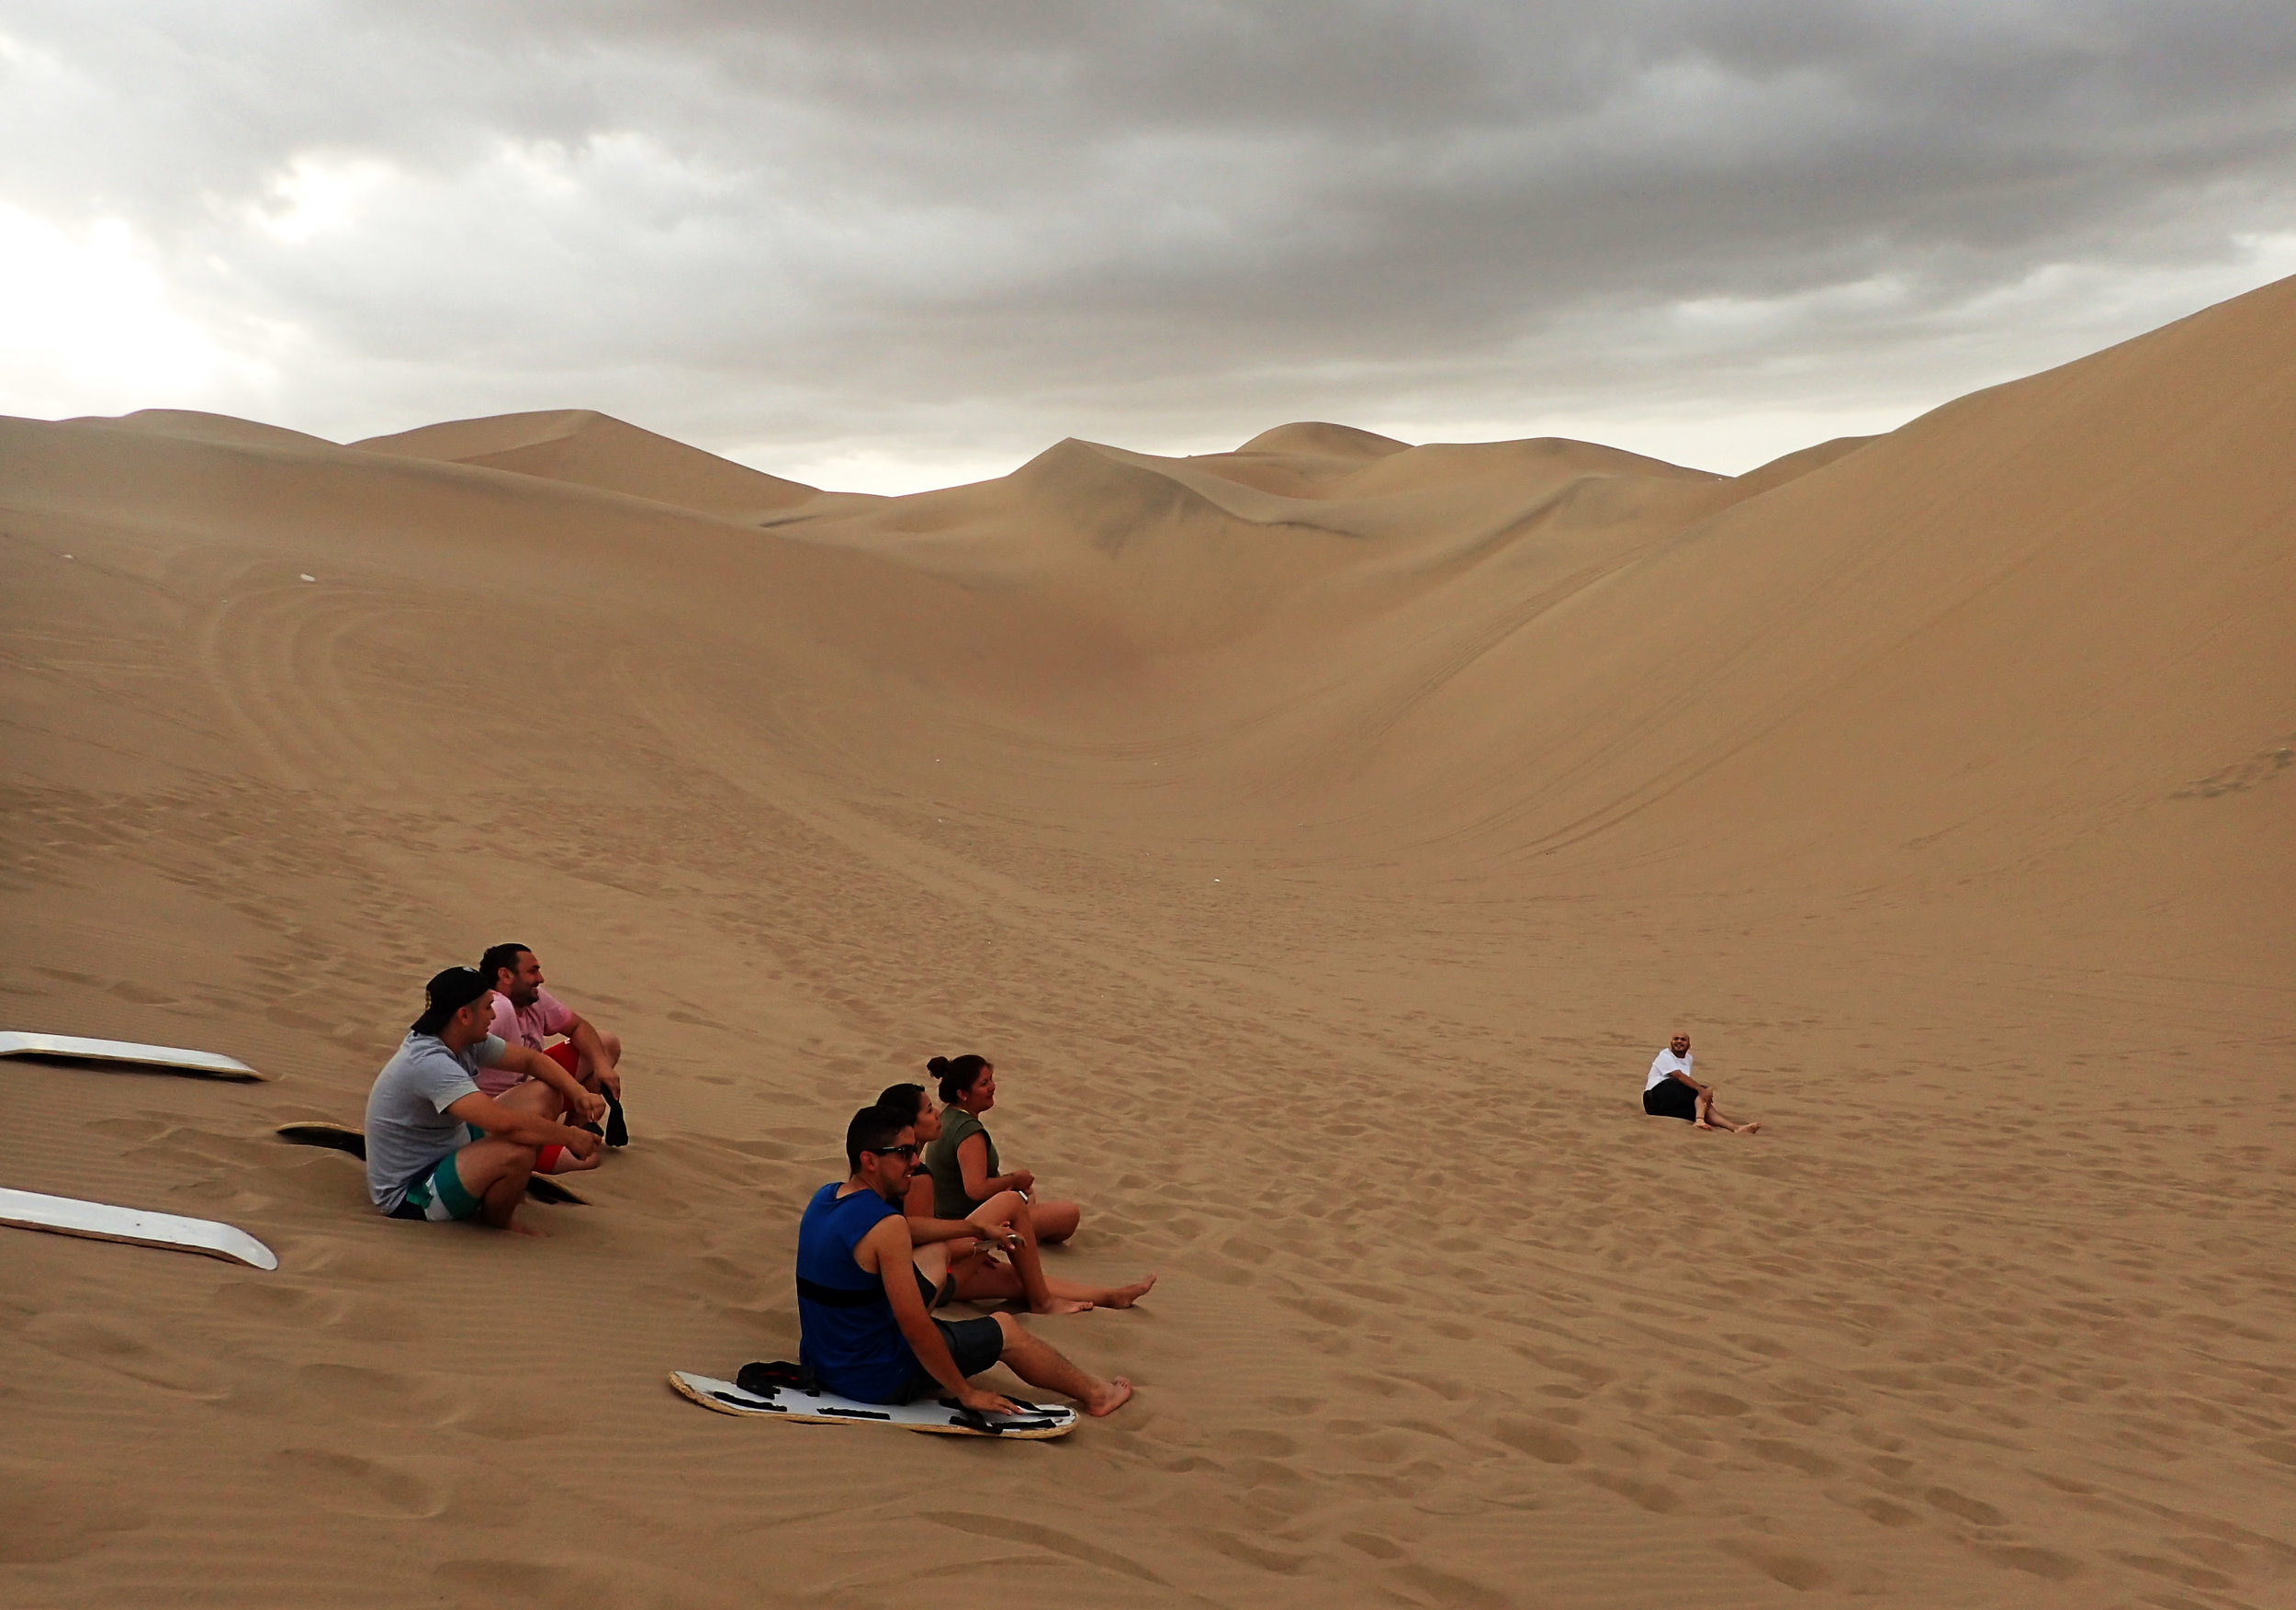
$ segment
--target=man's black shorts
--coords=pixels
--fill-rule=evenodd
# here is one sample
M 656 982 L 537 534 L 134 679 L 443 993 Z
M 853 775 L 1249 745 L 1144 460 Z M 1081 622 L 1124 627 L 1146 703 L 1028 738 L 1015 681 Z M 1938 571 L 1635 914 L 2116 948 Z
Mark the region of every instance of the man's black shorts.
M 993 1367 L 1000 1357 L 1004 1343 L 1003 1331 L 996 1318 L 981 1317 L 959 1321 L 934 1320 L 961 1375 L 969 1379 Z M 920 1367 L 915 1371 L 895 1402 L 905 1403 L 919 1399 L 943 1396 L 949 1390 Z
M 1670 1076 L 1644 1093 L 1644 1108 L 1647 1114 L 1689 1120 L 1695 1119 L 1697 1095 L 1689 1086 Z

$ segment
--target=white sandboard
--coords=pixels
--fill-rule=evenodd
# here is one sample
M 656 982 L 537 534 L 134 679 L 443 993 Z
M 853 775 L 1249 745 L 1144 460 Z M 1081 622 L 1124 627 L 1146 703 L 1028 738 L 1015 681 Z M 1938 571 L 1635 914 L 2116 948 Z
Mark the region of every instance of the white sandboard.
M 278 1258 L 267 1246 L 238 1228 L 219 1222 L 0 1188 L 0 1223 L 75 1236 L 180 1250 L 240 1262 L 266 1271 L 278 1267 Z
M 674 1390 L 703 1407 L 728 1414 L 775 1418 L 793 1423 L 889 1425 L 926 1433 L 1041 1440 L 1064 1435 L 1077 1424 L 1077 1412 L 1069 1406 L 1025 1404 L 1022 1414 L 976 1414 L 946 1400 L 926 1400 L 904 1405 L 869 1404 L 794 1387 L 776 1388 L 768 1397 L 749 1392 L 733 1383 L 687 1372 L 673 1372 L 668 1379 Z
M 20 1031 L 0 1031 L 0 1057 L 20 1055 L 51 1056 L 129 1064 L 175 1069 L 208 1076 L 244 1082 L 265 1081 L 268 1076 L 235 1059 L 215 1053 L 129 1042 Z

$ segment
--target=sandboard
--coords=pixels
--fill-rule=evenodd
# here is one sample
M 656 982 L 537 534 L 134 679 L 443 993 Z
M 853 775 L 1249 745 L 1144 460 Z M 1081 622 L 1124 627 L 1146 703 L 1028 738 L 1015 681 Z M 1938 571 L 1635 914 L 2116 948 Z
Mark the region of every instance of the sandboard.
M 1038 1441 L 1064 1435 L 1075 1427 L 1079 1414 L 1069 1406 L 1025 1404 L 1022 1414 L 977 1414 L 947 1400 L 928 1400 L 903 1405 L 868 1404 L 793 1386 L 769 1389 L 768 1393 L 750 1392 L 733 1383 L 687 1372 L 672 1372 L 668 1379 L 672 1390 L 704 1408 L 731 1415 L 769 1417 L 793 1423 L 835 1424 L 879 1424 L 939 1435 L 979 1435 Z
M 153 1066 L 241 1082 L 264 1082 L 269 1076 L 233 1058 L 215 1053 L 138 1043 L 21 1031 L 0 1031 L 0 1056 L 47 1056 Z
M 277 1255 L 251 1235 L 229 1224 L 84 1200 L 0 1188 L 0 1223 L 70 1235 L 186 1251 L 242 1263 L 265 1271 L 278 1267 Z
M 282 1139 L 293 1143 L 340 1150 L 363 1161 L 366 1154 L 363 1132 L 332 1122 L 315 1121 L 282 1125 L 275 1132 Z M 528 1198 L 551 1205 L 590 1205 L 588 1199 L 553 1176 L 531 1175 L 526 1188 Z

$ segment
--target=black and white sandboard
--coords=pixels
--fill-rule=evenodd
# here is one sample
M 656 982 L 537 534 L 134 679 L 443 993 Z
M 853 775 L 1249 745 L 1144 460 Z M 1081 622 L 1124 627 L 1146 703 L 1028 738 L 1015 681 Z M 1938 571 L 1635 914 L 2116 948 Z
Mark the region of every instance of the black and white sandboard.
M 292 1143 L 339 1150 L 364 1161 L 366 1143 L 361 1131 L 332 1122 L 312 1121 L 285 1124 L 275 1131 L 278 1137 Z M 589 1205 L 588 1199 L 553 1176 L 531 1175 L 526 1188 L 528 1198 L 551 1205 Z
M 224 1223 L 73 1199 L 0 1188 L 0 1223 L 69 1235 L 185 1251 L 239 1262 L 264 1270 L 276 1270 L 279 1260 L 268 1247 L 244 1232 Z
M 141 1065 L 242 1082 L 264 1082 L 268 1076 L 230 1056 L 209 1052 L 139 1043 L 22 1031 L 0 1031 L 0 1056 L 41 1056 Z
M 1023 1404 L 1021 1414 L 978 1414 L 947 1400 L 929 1400 L 904 1405 L 869 1404 L 789 1385 L 753 1393 L 731 1382 L 687 1372 L 674 1372 L 667 1379 L 674 1390 L 703 1407 L 731 1415 L 769 1417 L 793 1423 L 887 1425 L 930 1434 L 992 1436 L 1027 1440 L 1049 1439 L 1065 1435 L 1077 1424 L 1078 1411 L 1064 1405 Z

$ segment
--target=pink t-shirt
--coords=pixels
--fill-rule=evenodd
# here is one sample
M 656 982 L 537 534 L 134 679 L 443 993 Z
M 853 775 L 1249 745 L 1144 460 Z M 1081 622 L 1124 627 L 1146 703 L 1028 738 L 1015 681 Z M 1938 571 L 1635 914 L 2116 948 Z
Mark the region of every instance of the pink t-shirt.
M 576 1016 L 546 990 L 537 990 L 535 1001 L 525 1008 L 514 1008 L 507 995 L 496 993 L 491 1032 L 507 1042 L 540 1051 L 550 1039 L 565 1034 Z M 499 1066 L 482 1068 L 476 1078 L 480 1089 L 490 1096 L 498 1096 L 527 1076 Z

